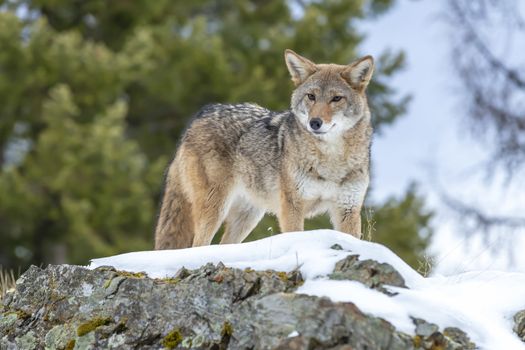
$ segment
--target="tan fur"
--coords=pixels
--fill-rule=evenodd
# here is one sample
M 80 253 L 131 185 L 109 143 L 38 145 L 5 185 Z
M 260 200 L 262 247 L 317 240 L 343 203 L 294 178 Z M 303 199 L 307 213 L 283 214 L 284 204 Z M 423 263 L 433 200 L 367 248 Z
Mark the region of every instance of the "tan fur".
M 228 105 L 210 105 L 201 110 L 184 135 L 176 155 L 167 172 L 165 190 L 156 230 L 155 249 L 165 249 L 209 245 L 221 224 L 225 222 L 225 232 L 220 243 L 238 243 L 245 239 L 266 211 L 277 215 L 282 232 L 304 230 L 304 218 L 328 211 L 335 229 L 361 237 L 360 212 L 369 182 L 369 151 L 372 129 L 365 91 L 373 71 L 373 60 L 369 55 L 349 65 L 317 64 L 287 49 L 285 59 L 296 88 L 292 95 L 291 110 L 277 113 L 252 104 Z

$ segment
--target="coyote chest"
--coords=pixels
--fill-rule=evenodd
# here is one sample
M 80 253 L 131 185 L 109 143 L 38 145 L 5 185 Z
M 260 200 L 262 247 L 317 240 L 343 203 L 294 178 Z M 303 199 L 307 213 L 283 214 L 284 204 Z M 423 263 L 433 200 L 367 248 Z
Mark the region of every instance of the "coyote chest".
M 306 178 L 299 183 L 298 190 L 301 195 L 305 200 L 324 201 L 332 201 L 337 198 L 337 197 L 340 192 L 340 185 L 334 182 L 310 177 L 304 177 Z
M 312 203 L 311 211 L 315 212 L 322 211 L 327 208 L 330 204 L 347 204 L 352 205 L 366 190 L 368 184 L 365 180 L 355 176 L 359 167 L 355 159 L 344 159 L 340 158 L 329 161 L 322 161 L 314 165 L 310 165 L 305 169 L 297 171 L 295 175 L 298 191 L 303 199 Z

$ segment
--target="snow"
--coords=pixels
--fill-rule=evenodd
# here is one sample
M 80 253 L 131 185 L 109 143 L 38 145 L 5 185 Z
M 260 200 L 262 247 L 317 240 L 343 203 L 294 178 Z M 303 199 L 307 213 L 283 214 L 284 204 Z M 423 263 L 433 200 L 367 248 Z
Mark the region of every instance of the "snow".
M 520 349 L 525 350 L 525 346 L 512 331 L 514 314 L 525 307 L 525 273 L 493 271 L 474 271 L 451 276 L 422 277 L 387 248 L 381 245 L 357 239 L 349 235 L 331 230 L 286 233 L 248 243 L 200 247 L 178 250 L 136 252 L 92 260 L 90 268 L 109 265 L 118 269 L 136 272 L 146 272 L 150 277 L 159 278 L 172 276 L 182 267 L 195 269 L 209 262 L 216 264 L 220 262 L 229 267 L 262 270 L 271 269 L 281 271 L 290 271 L 299 268 L 306 282 L 298 289 L 297 293 L 327 297 L 337 302 L 351 302 L 357 305 L 363 312 L 386 319 L 400 331 L 413 334 L 415 329 L 410 317 L 421 318 L 438 325 L 442 331 L 446 327 L 457 327 L 465 331 L 480 349 Z M 371 289 L 356 281 L 327 280 L 326 275 L 332 272 L 336 262 L 351 254 L 359 254 L 360 260 L 371 259 L 392 265 L 404 278 L 408 288 L 387 287 L 398 294 L 392 297 Z M 341 245 L 342 250 L 331 249 L 334 244 Z
M 300 334 L 295 330 L 293 331 L 290 333 L 289 333 L 287 337 L 289 338 L 298 336 Z

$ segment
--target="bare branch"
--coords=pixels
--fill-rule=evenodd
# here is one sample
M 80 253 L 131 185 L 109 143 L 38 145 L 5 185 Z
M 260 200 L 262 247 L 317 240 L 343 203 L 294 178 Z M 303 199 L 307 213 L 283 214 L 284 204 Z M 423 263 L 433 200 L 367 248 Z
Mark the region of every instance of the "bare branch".
M 518 35 L 525 41 L 525 33 L 521 32 L 523 21 L 514 1 L 503 2 L 484 0 L 448 0 L 447 5 L 447 13 L 453 30 L 452 65 L 458 74 L 458 81 L 463 87 L 463 104 L 475 137 L 488 142 L 493 151 L 487 169 L 490 173 L 496 169 L 495 165 L 502 165 L 510 177 L 525 165 L 525 78 L 516 66 L 512 65 L 509 56 L 496 56 L 494 48 L 496 43 L 480 35 L 483 30 L 491 30 Z M 499 18 L 498 25 L 494 25 L 495 17 Z
M 463 218 L 463 220 L 472 220 L 475 230 L 487 231 L 496 227 L 511 229 L 517 229 L 525 227 L 525 217 L 499 216 L 491 216 L 474 207 L 449 196 L 446 194 L 442 194 L 442 198 L 445 204 L 446 204 Z

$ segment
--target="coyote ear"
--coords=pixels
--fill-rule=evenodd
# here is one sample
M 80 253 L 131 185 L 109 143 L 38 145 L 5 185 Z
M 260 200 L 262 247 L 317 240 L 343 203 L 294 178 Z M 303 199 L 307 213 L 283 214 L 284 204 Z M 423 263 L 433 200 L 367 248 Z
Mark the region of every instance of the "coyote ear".
M 367 86 L 372 76 L 374 69 L 374 62 L 372 56 L 368 55 L 360 59 L 349 65 L 341 74 L 344 79 L 354 88 L 364 90 Z
M 310 75 L 317 71 L 317 67 L 314 63 L 291 50 L 287 49 L 285 52 L 285 61 L 294 83 L 297 86 L 304 82 Z

